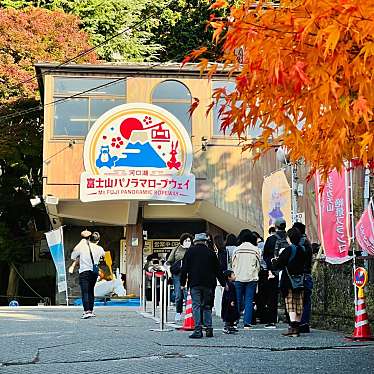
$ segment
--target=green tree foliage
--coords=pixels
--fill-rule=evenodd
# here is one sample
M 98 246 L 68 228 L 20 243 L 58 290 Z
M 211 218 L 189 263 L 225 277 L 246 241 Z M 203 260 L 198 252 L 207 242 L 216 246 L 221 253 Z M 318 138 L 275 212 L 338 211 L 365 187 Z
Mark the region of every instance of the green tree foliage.
M 150 61 L 154 60 L 167 61 L 182 61 L 184 57 L 197 46 L 203 45 L 209 47 L 210 52 L 218 51 L 211 41 L 212 34 L 211 29 L 206 29 L 206 24 L 212 12 L 209 8 L 212 0 L 37 0 L 0 0 L 0 6 L 18 8 L 24 8 L 30 6 L 52 9 L 60 9 L 67 13 L 76 15 L 81 19 L 83 29 L 89 34 L 93 45 L 98 47 L 97 52 L 101 59 L 108 61 Z M 124 30 L 126 32 L 102 45 L 105 40 Z M 222 10 L 216 10 L 215 13 L 222 13 Z
M 55 0 L 52 5 L 62 9 L 67 13 L 71 13 L 76 15 L 81 19 L 83 28 L 91 37 L 92 45 L 98 46 L 97 51 L 98 55 L 103 59 L 107 61 L 148 61 L 157 59 L 161 46 L 157 41 L 151 42 L 151 34 L 143 26 L 143 18 L 147 11 L 148 0 Z M 103 45 L 104 40 L 113 37 L 117 34 L 123 31 L 123 33 Z
M 74 14 L 80 18 L 82 27 L 90 36 L 90 40 L 93 45 L 97 47 L 96 52 L 101 59 L 108 61 L 131 61 L 136 62 L 157 60 L 162 48 L 160 44 L 153 36 L 146 20 L 152 7 L 147 0 L 71 0 L 29 1 L 25 0 L 13 1 L 0 1 L 0 6 L 25 8 L 29 6 L 40 7 L 54 10 L 59 9 L 68 14 Z M 114 36 L 123 31 L 123 33 L 115 38 Z M 107 42 L 103 41 L 113 38 Z
M 212 42 L 212 34 L 211 29 L 206 30 L 207 21 L 210 17 L 211 11 L 209 8 L 211 4 L 210 0 L 161 0 L 152 2 L 149 6 L 154 8 L 153 14 L 161 14 L 156 18 L 154 18 L 147 24 L 153 36 L 152 40 L 157 40 L 163 47 L 160 56 L 160 61 L 182 61 L 186 55 L 198 46 L 208 46 L 211 52 L 218 51 L 214 46 Z M 213 54 L 210 59 L 215 59 Z

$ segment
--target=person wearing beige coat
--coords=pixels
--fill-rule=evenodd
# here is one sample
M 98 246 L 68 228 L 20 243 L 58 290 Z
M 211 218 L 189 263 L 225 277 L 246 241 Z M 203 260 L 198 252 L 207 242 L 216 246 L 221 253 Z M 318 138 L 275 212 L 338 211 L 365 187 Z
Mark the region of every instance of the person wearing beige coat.
M 257 247 L 257 238 L 250 230 L 246 229 L 241 231 L 238 237 L 238 246 L 233 254 L 233 270 L 236 276 L 235 287 L 237 296 L 239 312 L 244 309 L 244 329 L 249 330 L 251 326 L 253 306 L 253 301 L 257 286 L 260 268 L 260 253 Z

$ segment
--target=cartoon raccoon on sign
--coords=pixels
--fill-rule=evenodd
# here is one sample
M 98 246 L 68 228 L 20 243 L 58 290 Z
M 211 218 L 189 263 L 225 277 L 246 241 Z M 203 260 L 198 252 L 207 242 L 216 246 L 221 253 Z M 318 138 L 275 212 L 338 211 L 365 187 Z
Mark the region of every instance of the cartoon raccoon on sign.
M 117 156 L 112 156 L 110 155 L 109 146 L 107 145 L 105 146 L 101 146 L 99 155 L 96 161 L 96 166 L 99 168 L 106 167 L 111 168 L 114 166 L 115 162 L 118 158 Z

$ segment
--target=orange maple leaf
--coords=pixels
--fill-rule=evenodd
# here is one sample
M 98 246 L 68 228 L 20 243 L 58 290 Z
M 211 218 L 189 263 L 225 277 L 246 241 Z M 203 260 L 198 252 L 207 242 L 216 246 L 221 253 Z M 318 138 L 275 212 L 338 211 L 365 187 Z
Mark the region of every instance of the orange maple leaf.
M 213 100 L 219 107 L 222 129 L 236 136 L 250 128 L 255 120 L 262 120 L 262 130 L 256 150 L 258 157 L 276 144 L 284 144 L 289 147 L 292 160 L 304 158 L 311 171 L 318 170 L 325 180 L 329 170 L 343 167 L 344 161 L 357 157 L 365 163 L 374 159 L 374 127 L 371 122 L 374 118 L 374 96 L 372 88 L 374 84 L 374 42 L 372 37 L 374 26 L 373 0 L 340 0 L 336 1 L 304 0 L 283 2 L 281 8 L 264 7 L 265 1 L 256 2 L 259 6 L 253 7 L 253 0 L 242 0 L 230 9 L 230 16 L 221 18 L 212 17 L 208 23 L 212 29 L 213 43 L 223 41 L 219 61 L 222 65 L 222 71 L 216 71 L 204 60 L 200 65 L 209 79 L 218 73 L 221 80 L 223 72 L 227 71 L 228 79 L 236 78 L 236 88 L 234 94 L 218 91 L 213 92 Z M 213 0 L 212 10 L 223 6 L 228 0 Z M 239 65 L 236 53 L 240 49 L 245 56 Z M 200 58 L 202 53 L 198 49 L 194 55 Z M 217 55 L 216 44 L 212 52 Z
M 332 24 L 325 28 L 324 31 L 328 36 L 327 40 L 326 40 L 324 56 L 326 57 L 329 51 L 334 52 L 340 38 L 340 31 L 339 27 L 335 24 Z
M 216 9 L 226 7 L 228 6 L 228 3 L 224 0 L 218 0 L 210 6 L 209 9 Z
M 212 27 L 213 27 L 214 31 L 213 33 L 212 40 L 216 43 L 218 43 L 219 38 L 224 29 L 225 26 L 223 22 L 222 22 L 213 21 L 208 24 Z
M 362 116 L 364 119 L 367 124 L 369 121 L 368 115 L 371 115 L 372 117 L 373 113 L 372 110 L 369 108 L 367 99 L 362 96 L 359 96 L 358 99 L 353 102 L 353 107 L 352 105 L 353 112 L 359 116 Z
M 358 99 L 353 102 L 353 111 L 356 113 L 360 114 L 364 113 L 368 111 L 367 101 L 363 96 L 359 96 Z
M 193 101 L 188 111 L 189 112 L 189 116 L 192 117 L 193 113 L 196 109 L 198 106 L 200 102 L 199 98 L 193 97 Z
M 186 56 L 183 60 L 181 64 L 181 68 L 182 67 L 191 60 L 191 56 Z
M 189 55 L 192 61 L 193 60 L 194 60 L 201 56 L 203 54 L 207 51 L 207 47 L 202 47 L 198 49 L 191 52 Z
M 302 87 L 310 83 L 310 81 L 308 77 L 305 72 L 305 68 L 307 67 L 307 64 L 301 61 L 297 61 L 296 64 L 295 64 L 291 67 L 289 76 L 294 85 L 293 86 L 294 90 L 298 95 L 301 91 Z

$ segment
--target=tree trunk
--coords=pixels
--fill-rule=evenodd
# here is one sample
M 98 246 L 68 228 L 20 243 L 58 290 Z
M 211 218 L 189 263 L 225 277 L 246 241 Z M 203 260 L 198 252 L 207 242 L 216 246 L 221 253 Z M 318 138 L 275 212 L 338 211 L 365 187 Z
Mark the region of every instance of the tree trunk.
M 15 270 L 13 266 L 10 266 L 10 269 L 8 281 L 7 296 L 9 297 L 13 297 L 17 295 L 18 289 L 19 279 Z

